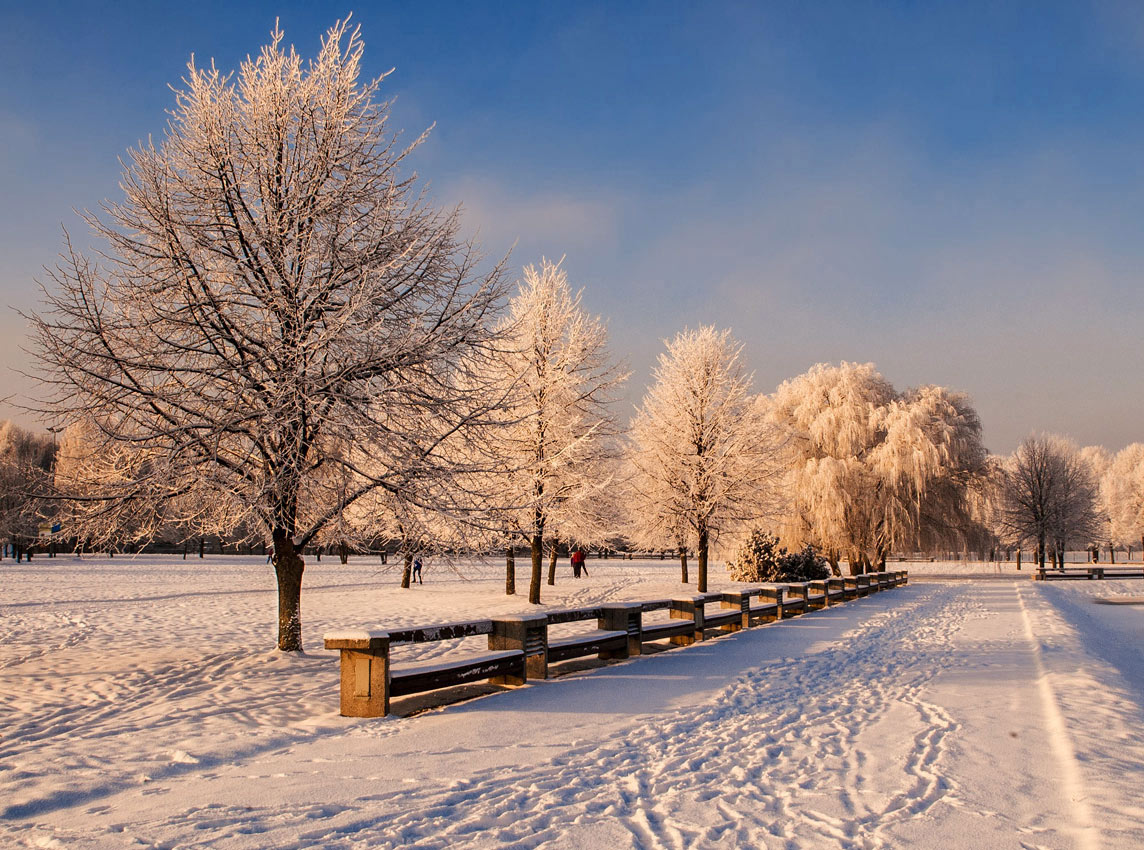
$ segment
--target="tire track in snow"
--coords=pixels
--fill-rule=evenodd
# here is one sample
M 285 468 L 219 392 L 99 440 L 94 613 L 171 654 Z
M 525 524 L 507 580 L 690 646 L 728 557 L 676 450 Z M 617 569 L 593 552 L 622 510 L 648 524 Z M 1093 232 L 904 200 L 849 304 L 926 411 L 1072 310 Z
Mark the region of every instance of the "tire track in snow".
M 236 838 L 247 821 L 275 831 L 276 846 L 347 848 L 494 846 L 538 847 L 571 844 L 580 830 L 619 825 L 627 843 L 609 833 L 611 847 L 835 847 L 874 850 L 894 846 L 888 832 L 896 823 L 924 812 L 954 789 L 940 774 L 947 736 L 958 727 L 946 712 L 922 699 L 923 688 L 937 673 L 962 663 L 947 650 L 950 639 L 975 604 L 950 586 L 928 585 L 867 620 L 824 651 L 751 669 L 709 702 L 670 714 L 634 717 L 624 732 L 580 744 L 545 764 L 420 787 L 412 794 L 406 787 L 365 796 L 329 818 L 300 817 L 279 811 L 232 811 L 192 812 L 153 827 L 157 833 L 195 836 L 181 846 L 207 847 Z M 907 755 L 895 776 L 870 767 L 858 737 L 895 706 L 907 706 L 917 720 Z M 889 782 L 889 793 L 876 793 Z
M 1036 635 L 1023 589 L 1017 585 L 1016 590 L 1026 636 L 1031 647 L 1039 694 L 1043 708 L 1050 747 L 1059 767 L 1063 794 L 1071 805 L 1073 829 L 1078 846 L 1082 850 L 1098 850 L 1101 846 L 1100 835 L 1095 825 L 1084 784 L 1081 769 L 1044 660 L 1041 643 Z

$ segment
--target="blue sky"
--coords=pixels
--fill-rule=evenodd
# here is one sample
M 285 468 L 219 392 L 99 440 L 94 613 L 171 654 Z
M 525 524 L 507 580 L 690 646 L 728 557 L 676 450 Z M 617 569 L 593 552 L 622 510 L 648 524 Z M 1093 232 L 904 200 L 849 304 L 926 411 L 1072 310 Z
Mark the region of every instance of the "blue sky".
M 984 420 L 987 446 L 1007 452 L 1032 429 L 1058 431 L 1114 449 L 1144 437 L 1144 5 L 1109 1 L 1069 3 L 390 3 L 314 9 L 317 4 L 4 3 L 0 9 L 0 300 L 25 310 L 37 304 L 34 280 L 60 249 L 60 226 L 83 233 L 72 211 L 118 195 L 119 156 L 150 133 L 159 137 L 189 55 L 230 69 L 264 43 L 276 17 L 303 55 L 314 54 L 321 32 L 351 8 L 363 31 L 369 74 L 396 68 L 383 90 L 398 97 L 393 120 L 411 136 L 436 121 L 436 129 L 412 160 L 440 204 L 464 203 L 466 222 L 494 258 L 512 250 L 512 267 L 561 254 L 591 309 L 609 319 L 614 348 L 634 369 L 628 402 L 638 401 L 663 338 L 701 322 L 730 326 L 744 343 L 762 391 L 820 361 L 871 360 L 899 388 L 933 381 L 970 392 Z M 0 318 L 0 365 L 22 367 L 23 322 L 10 311 Z M 26 389 L 22 378 L 6 372 L 0 395 Z

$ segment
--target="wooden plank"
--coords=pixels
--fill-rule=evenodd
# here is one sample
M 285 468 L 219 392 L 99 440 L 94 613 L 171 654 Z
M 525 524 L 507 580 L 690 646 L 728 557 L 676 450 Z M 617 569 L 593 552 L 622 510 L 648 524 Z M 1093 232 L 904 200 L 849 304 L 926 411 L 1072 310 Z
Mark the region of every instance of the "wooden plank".
M 741 622 L 742 618 L 742 609 L 725 609 L 715 613 L 709 613 L 705 615 L 705 628 L 714 628 L 719 626 Z
M 662 623 L 644 624 L 642 631 L 642 641 L 647 642 L 667 638 L 692 634 L 695 628 L 694 620 L 678 619 Z
M 428 642 L 491 634 L 493 630 L 492 620 L 486 620 L 459 622 L 402 629 L 389 631 L 390 644 L 401 643 L 415 643 Z
M 596 619 L 601 615 L 601 607 L 570 609 L 556 610 L 547 612 L 548 621 L 549 625 Z
M 627 631 L 609 631 L 597 630 L 587 635 L 563 638 L 555 640 L 549 640 L 548 647 L 548 659 L 550 663 L 573 658 L 596 654 L 602 651 L 618 649 L 626 646 L 628 637 Z
M 390 696 L 397 696 L 420 692 L 511 674 L 523 675 L 524 655 L 523 651 L 507 651 L 486 654 L 446 664 L 426 665 L 404 668 L 390 668 Z

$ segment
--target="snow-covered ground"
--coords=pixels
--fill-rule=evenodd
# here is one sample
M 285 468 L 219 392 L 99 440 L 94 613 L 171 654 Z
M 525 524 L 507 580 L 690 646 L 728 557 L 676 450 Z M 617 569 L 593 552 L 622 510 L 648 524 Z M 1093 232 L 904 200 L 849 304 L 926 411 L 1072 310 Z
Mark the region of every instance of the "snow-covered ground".
M 1144 581 L 1033 583 L 1006 564 L 1004 581 L 923 581 L 924 576 L 998 572 L 997 564 L 909 563 L 911 585 L 796 619 L 407 716 L 415 703 L 394 702 L 398 716 L 366 721 L 338 717 L 338 660 L 320 647 L 323 631 L 476 618 L 530 608 L 521 598 L 505 598 L 500 564 L 465 565 L 465 578 L 428 563 L 423 587 L 396 589 L 394 569 L 366 559 L 309 563 L 303 598 L 306 653 L 287 656 L 272 650 L 275 609 L 272 572 L 262 559 L 233 557 L 76 559 L 71 556 L 0 566 L 0 847 L 326 848 L 443 847 L 1108 848 L 1144 847 L 1144 808 L 1136 788 L 1144 777 L 1144 606 L 1095 604 L 1101 597 L 1144 597 Z M 588 561 L 589 578 L 574 582 L 565 564 L 545 600 L 563 606 L 604 600 L 659 598 L 681 592 L 673 561 Z M 456 642 L 417 647 L 421 658 L 456 649 Z M 720 572 L 712 588 L 730 585 Z

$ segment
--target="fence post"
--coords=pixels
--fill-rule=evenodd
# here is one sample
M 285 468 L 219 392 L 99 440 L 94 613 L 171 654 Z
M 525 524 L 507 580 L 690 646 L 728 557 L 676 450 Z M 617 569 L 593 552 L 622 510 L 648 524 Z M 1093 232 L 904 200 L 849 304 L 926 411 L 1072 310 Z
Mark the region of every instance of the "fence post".
M 602 606 L 598 624 L 598 629 L 613 631 L 625 631 L 627 635 L 627 644 L 624 650 L 607 650 L 598 654 L 601 659 L 622 658 L 641 655 L 642 647 L 642 604 L 637 603 L 609 603 Z
M 385 632 L 355 631 L 333 632 L 324 635 L 324 648 L 340 650 L 340 715 L 348 717 L 379 717 L 389 714 L 389 634 Z
M 520 650 L 525 653 L 525 677 L 505 676 L 492 677 L 489 681 L 500 684 L 521 685 L 528 679 L 547 679 L 547 616 L 542 614 L 505 617 L 493 620 L 493 630 L 488 637 L 488 648 L 495 651 Z
M 704 596 L 693 596 L 673 599 L 669 610 L 670 619 L 689 619 L 694 621 L 694 628 L 691 634 L 674 636 L 670 638 L 671 643 L 677 645 L 689 645 L 695 642 L 704 640 Z

